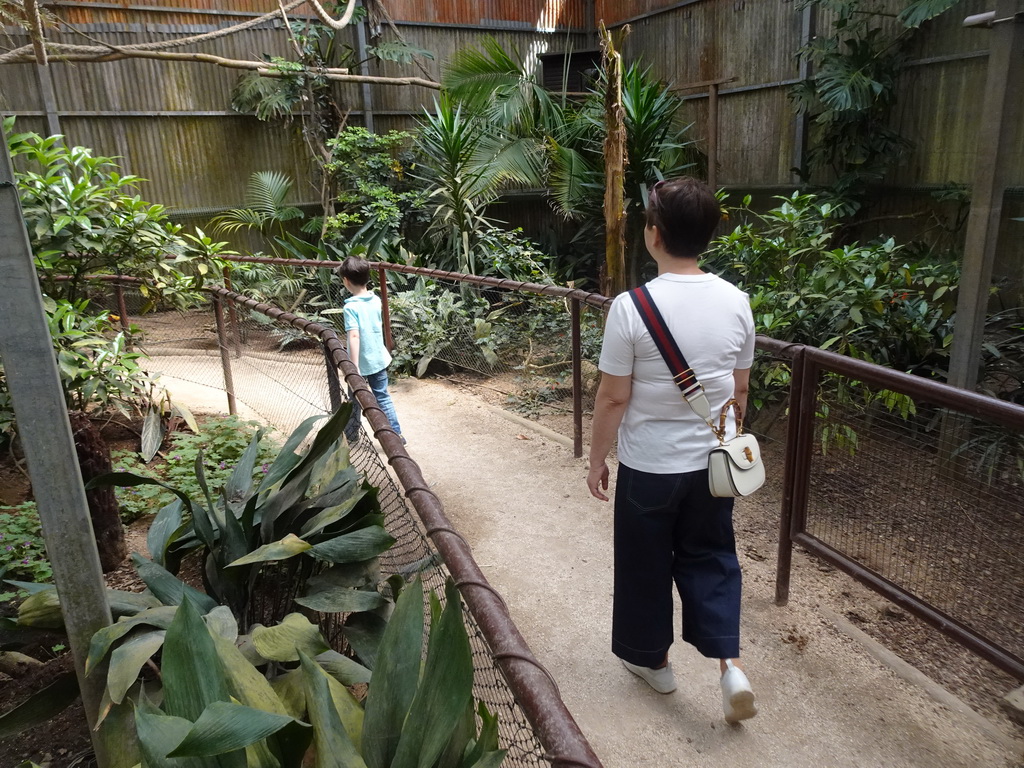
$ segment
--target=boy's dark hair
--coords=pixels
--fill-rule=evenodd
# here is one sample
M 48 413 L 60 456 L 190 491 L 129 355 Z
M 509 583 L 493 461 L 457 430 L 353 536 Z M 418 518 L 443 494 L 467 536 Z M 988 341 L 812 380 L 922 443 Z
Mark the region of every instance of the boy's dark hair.
M 360 286 L 364 286 L 368 285 L 370 276 L 370 267 L 368 261 L 358 256 L 348 256 L 338 269 L 340 275 L 354 285 Z
M 677 257 L 696 258 L 705 250 L 713 235 L 721 218 L 721 207 L 712 190 L 704 183 L 690 176 L 676 179 L 659 181 L 650 189 L 646 214 L 646 224 L 658 228 L 667 253 Z

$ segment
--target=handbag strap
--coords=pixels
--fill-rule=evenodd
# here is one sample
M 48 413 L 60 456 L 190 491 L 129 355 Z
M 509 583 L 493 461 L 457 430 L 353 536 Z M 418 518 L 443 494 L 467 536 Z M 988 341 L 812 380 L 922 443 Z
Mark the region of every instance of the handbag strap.
M 628 292 L 654 341 L 669 368 L 674 381 L 681 391 L 684 399 L 699 417 L 700 417 L 714 429 L 709 403 L 702 386 L 667 327 L 661 314 L 654 302 L 646 284 Z

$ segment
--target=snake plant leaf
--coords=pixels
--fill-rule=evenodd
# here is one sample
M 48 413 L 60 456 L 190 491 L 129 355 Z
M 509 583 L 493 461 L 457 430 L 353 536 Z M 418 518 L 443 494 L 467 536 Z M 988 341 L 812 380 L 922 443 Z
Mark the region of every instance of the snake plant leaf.
M 307 655 L 301 654 L 301 662 L 306 696 L 308 716 L 314 728 L 314 742 L 316 750 L 316 768 L 367 768 L 367 764 L 360 755 L 352 742 L 337 710 L 331 694 L 329 676 Z
M 288 559 L 313 549 L 313 545 L 290 533 L 282 539 L 262 546 L 248 554 L 233 561 L 228 564 L 228 568 L 263 562 L 278 561 Z
M 392 616 L 383 633 L 377 655 L 388 662 L 375 666 L 366 703 L 362 742 L 364 756 L 369 768 L 390 768 L 396 755 L 404 725 L 415 697 L 420 671 L 424 624 L 423 603 L 424 595 L 422 582 L 418 578 L 405 589 L 399 598 Z
M 225 638 L 233 643 L 238 638 L 238 621 L 227 606 L 219 605 L 213 609 L 204 616 L 205 622 L 213 635 Z
M 295 602 L 303 606 L 322 613 L 351 613 L 372 610 L 386 605 L 388 600 L 379 593 L 373 590 L 366 590 L 341 587 L 328 587 L 294 598 Z
M 326 528 L 344 519 L 356 507 L 366 494 L 365 490 L 353 488 L 353 495 L 341 503 L 325 508 L 304 524 L 300 530 L 300 534 L 307 538 L 321 532 Z
M 168 567 L 165 558 L 168 545 L 183 532 L 183 503 L 179 498 L 161 508 L 153 520 L 147 535 L 147 547 L 152 556 L 153 561 L 163 567 Z
M 164 689 L 164 709 L 166 714 L 187 719 L 192 722 L 196 721 L 208 705 L 217 701 L 227 701 L 229 697 L 226 676 L 212 637 L 196 606 L 190 598 L 185 597 L 166 634 L 162 658 L 162 677 Z
M 331 450 L 326 451 L 314 466 L 311 476 L 310 496 L 317 496 L 332 490 L 336 478 L 340 475 L 350 466 L 348 452 L 344 448 L 344 444 L 337 441 Z M 343 481 L 339 477 L 339 482 Z
M 507 750 L 499 750 L 486 753 L 473 763 L 464 763 L 465 768 L 500 768 L 506 756 Z
M 263 657 L 269 660 L 281 662 L 299 661 L 301 652 L 314 657 L 330 648 L 317 627 L 301 614 L 293 613 L 286 616 L 278 625 L 270 627 L 258 627 L 253 630 L 251 636 L 255 647 Z
M 86 674 L 90 674 L 105 657 L 112 645 L 138 627 L 149 627 L 164 630 L 169 627 L 177 612 L 177 606 L 162 606 L 157 608 L 147 609 L 130 618 L 123 619 L 112 624 L 101 628 L 94 633 L 91 642 L 85 668 Z
M 376 557 L 394 544 L 395 540 L 382 526 L 372 526 L 313 545 L 311 553 L 314 557 L 334 563 L 345 563 L 356 562 Z
M 86 484 L 86 490 L 112 485 L 120 487 L 133 487 L 141 485 L 156 485 L 164 488 L 177 496 L 182 502 L 193 518 L 193 523 L 197 534 L 208 547 L 213 547 L 214 543 L 213 533 L 204 509 L 198 504 L 193 505 L 192 500 L 180 490 L 162 481 L 128 472 L 113 472 L 95 477 Z
M 371 612 L 363 612 L 349 616 L 344 625 L 343 633 L 359 659 L 366 667 L 372 670 L 375 668 L 381 642 L 388 623 L 385 619 Z
M 271 736 L 286 726 L 296 721 L 292 718 L 230 702 L 213 702 L 206 708 L 181 742 L 169 753 L 168 757 L 207 757 L 220 755 L 247 747 Z
M 144 610 L 163 606 L 160 600 L 153 595 L 131 592 L 121 590 L 109 589 L 106 591 L 108 604 L 112 614 L 115 619 L 127 616 L 133 616 Z
M 196 480 L 202 491 L 206 504 L 206 509 L 210 514 L 209 521 L 220 529 L 223 527 L 222 510 L 216 507 L 208 486 L 205 470 L 205 461 L 202 449 L 199 449 L 194 460 L 193 467 Z M 216 536 L 215 530 L 212 535 Z
M 441 753 L 472 698 L 473 671 L 472 654 L 462 615 L 460 595 L 450 578 L 446 585 L 446 604 L 438 622 L 431 629 L 423 675 L 403 729 L 391 768 L 430 768 Z
M 252 493 L 253 485 L 253 474 L 259 453 L 259 444 L 264 434 L 263 429 L 258 429 L 232 471 L 225 484 L 225 494 L 229 503 L 237 503 L 246 498 Z
M 47 721 L 58 714 L 71 704 L 79 695 L 79 688 L 74 671 L 61 675 L 50 684 L 13 709 L 0 715 L 0 738 L 6 738 Z
M 55 590 L 55 585 L 48 583 L 25 582 L 16 580 L 4 579 L 2 583 L 7 584 L 25 592 L 30 595 L 49 590 Z
M 112 650 L 107 677 L 107 691 L 113 704 L 119 704 L 124 700 L 124 696 L 138 678 L 141 669 L 164 644 L 165 630 L 150 630 L 134 634 Z
M 470 764 L 469 758 L 471 750 L 475 747 L 476 727 L 475 711 L 471 702 L 465 709 L 463 715 L 459 719 L 450 737 L 436 763 L 437 768 L 459 768 L 464 764 Z
M 315 660 L 330 676 L 345 686 L 351 686 L 370 682 L 371 676 L 371 671 L 356 661 L 333 650 L 329 650 L 317 656 Z
M 356 751 L 361 754 L 361 740 L 365 713 L 363 707 L 351 692 L 342 684 L 320 667 L 321 671 L 327 676 L 328 689 L 335 709 Z
M 180 605 L 186 596 L 204 613 L 209 611 L 216 607 L 217 603 L 210 597 L 183 582 L 162 567 L 134 552 L 132 558 L 139 576 L 146 584 L 152 593 L 166 605 Z

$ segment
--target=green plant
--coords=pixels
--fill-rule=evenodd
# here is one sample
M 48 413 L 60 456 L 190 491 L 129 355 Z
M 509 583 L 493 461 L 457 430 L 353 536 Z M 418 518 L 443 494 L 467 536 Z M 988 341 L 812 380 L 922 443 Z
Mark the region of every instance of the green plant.
M 245 193 L 245 207 L 231 210 L 214 218 L 211 222 L 216 233 L 223 235 L 243 230 L 253 231 L 262 235 L 275 256 L 281 255 L 276 248 L 275 238 L 283 238 L 286 234 L 285 224 L 305 217 L 301 210 L 286 203 L 294 182 L 285 174 L 274 171 L 262 171 L 251 174 Z
M 802 0 L 797 7 L 817 6 L 833 13 L 832 28 L 827 33 L 816 35 L 798 54 L 813 66 L 814 75 L 793 87 L 791 96 L 797 112 L 813 118 L 812 142 L 807 158 L 809 167 L 800 169 L 805 180 L 826 171 L 833 179 L 825 189 L 830 200 L 847 214 L 856 212 L 862 205 L 868 186 L 881 180 L 913 146 L 890 125 L 890 114 L 896 100 L 897 81 L 904 64 L 903 51 L 915 28 L 952 7 L 958 0 L 913 0 L 895 17 L 886 6 L 873 0 Z
M 164 207 L 142 201 L 136 191 L 143 178 L 121 174 L 115 158 L 95 156 L 85 147 L 65 147 L 62 136 L 42 137 L 33 133 L 14 133 L 13 117 L 2 122 L 9 149 L 28 169 L 14 174 L 43 292 L 55 299 L 65 299 L 74 303 L 84 298 L 90 276 L 116 273 L 143 278 L 139 289 L 150 301 L 144 312 L 163 300 L 181 308 L 197 301 L 198 278 L 184 276 L 179 267 L 194 257 L 178 235 L 180 227 L 169 222 Z M 58 281 L 58 275 L 71 278 Z
M 160 480 L 176 488 L 191 498 L 201 498 L 202 489 L 195 471 L 196 461 L 201 455 L 206 483 L 213 494 L 218 495 L 231 477 L 255 434 L 264 428 L 257 422 L 241 420 L 234 415 L 207 421 L 191 434 L 184 432 L 173 432 L 163 461 L 157 466 L 149 466 L 135 451 L 116 451 L 112 457 L 115 471 L 132 473 Z M 126 523 L 158 510 L 174 498 L 172 493 L 161 485 L 142 485 L 133 487 L 120 487 L 116 489 L 123 519 Z M 261 441 L 252 473 L 253 482 L 257 481 L 268 472 L 276 448 Z
M 141 413 L 150 401 L 155 382 L 137 364 L 142 354 L 128 351 L 124 332 L 114 328 L 108 312 L 92 314 L 88 311 L 88 300 L 79 300 L 73 303 L 44 296 L 43 302 L 67 407 L 71 409 L 84 410 L 111 406 L 123 413 Z M 12 438 L 16 429 L 13 407 L 2 363 L 0 363 L 0 440 Z
M 463 296 L 434 282 L 419 278 L 410 290 L 392 293 L 390 299 L 392 329 L 396 340 L 393 364 L 395 370 L 408 372 L 420 377 L 424 376 L 431 362 L 436 358 L 458 354 L 471 364 L 489 370 L 498 360 L 491 336 L 492 329 L 487 302 L 468 290 Z M 464 349 L 467 339 L 473 344 L 468 353 Z
M 46 583 L 52 579 L 52 570 L 46 554 L 38 513 L 34 502 L 26 502 L 16 506 L 0 506 L 0 576 L 26 581 Z M 0 601 L 10 600 L 14 593 L 0 591 Z

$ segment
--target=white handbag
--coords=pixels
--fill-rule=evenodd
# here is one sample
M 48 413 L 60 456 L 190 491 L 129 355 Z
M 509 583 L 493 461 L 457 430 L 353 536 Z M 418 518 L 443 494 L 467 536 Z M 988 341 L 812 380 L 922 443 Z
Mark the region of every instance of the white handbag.
M 737 402 L 733 398 L 723 407 L 718 428 L 711 428 L 719 440 L 719 446 L 712 449 L 708 457 L 709 485 L 712 496 L 725 498 L 750 495 L 756 491 L 764 484 L 766 477 L 758 443 L 754 435 L 742 432 L 742 416 Z M 730 440 L 725 440 L 725 425 L 727 412 L 730 406 L 736 409 L 737 434 Z

